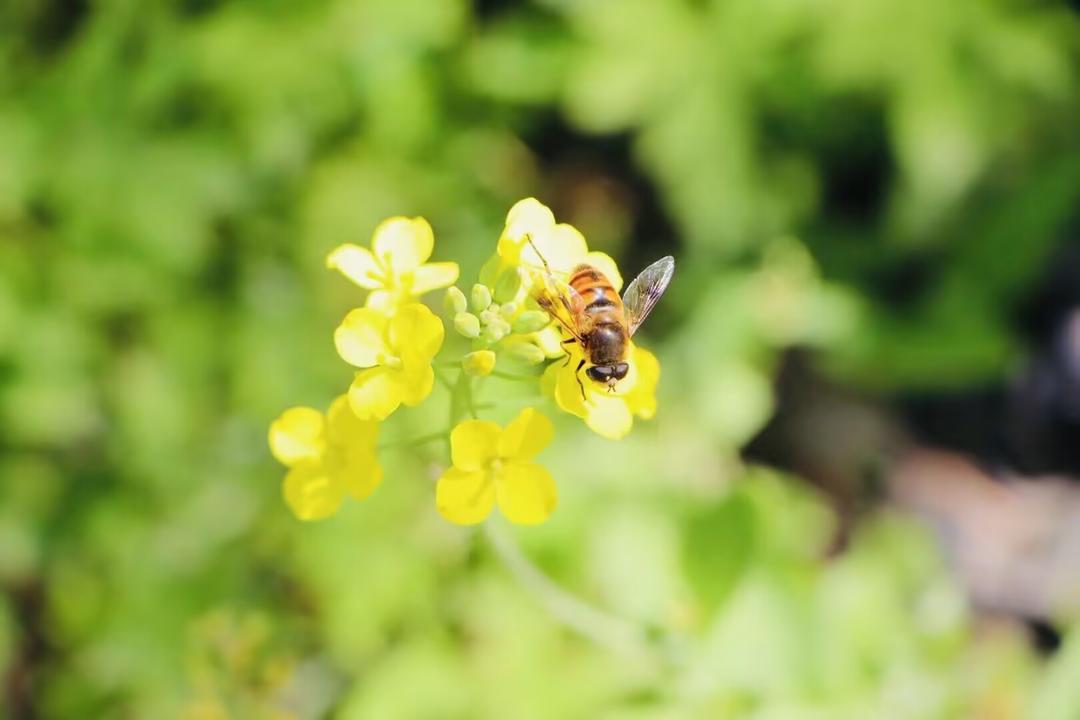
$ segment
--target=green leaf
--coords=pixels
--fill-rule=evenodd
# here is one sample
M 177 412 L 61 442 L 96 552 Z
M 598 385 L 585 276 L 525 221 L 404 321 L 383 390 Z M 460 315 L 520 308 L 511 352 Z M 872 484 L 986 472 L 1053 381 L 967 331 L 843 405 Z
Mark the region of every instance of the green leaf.
M 683 563 L 687 578 L 700 602 L 711 611 L 719 607 L 726 599 L 753 558 L 757 523 L 753 504 L 742 491 L 734 493 L 721 502 L 698 513 L 686 521 L 683 542 Z

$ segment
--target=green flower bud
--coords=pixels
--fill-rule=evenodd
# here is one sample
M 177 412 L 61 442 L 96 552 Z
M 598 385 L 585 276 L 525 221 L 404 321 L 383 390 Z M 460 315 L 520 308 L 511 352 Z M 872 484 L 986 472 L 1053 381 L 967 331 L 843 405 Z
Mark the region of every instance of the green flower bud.
M 480 332 L 480 320 L 474 315 L 466 312 L 456 313 L 454 320 L 454 327 L 457 332 L 467 338 L 473 339 L 479 336 Z
M 489 258 L 484 264 L 481 269 L 478 276 L 479 282 L 490 287 L 493 287 L 498 276 L 506 267 L 501 257 L 496 253 Z
M 521 310 L 517 303 L 509 302 L 501 306 L 499 310 L 501 317 L 509 322 L 513 323 L 513 317 Z
M 483 331 L 483 338 L 490 343 L 496 343 L 511 333 L 511 328 L 509 324 L 501 318 L 496 316 L 486 326 Z
M 512 301 L 516 296 L 521 285 L 521 278 L 518 272 L 515 268 L 509 268 L 499 275 L 494 290 L 494 297 L 497 302 L 504 303 Z
M 538 310 L 530 310 L 521 313 L 516 319 L 513 324 L 513 331 L 516 333 L 527 333 L 536 332 L 547 326 L 551 321 L 550 317 L 546 312 Z
M 447 289 L 444 299 L 444 306 L 448 315 L 452 317 L 467 310 L 467 302 L 463 292 L 457 286 L 452 286 Z
M 518 360 L 526 363 L 535 365 L 544 362 L 546 358 L 542 348 L 531 342 L 524 341 L 509 344 L 506 349 L 508 354 L 512 357 Z
M 490 324 L 496 320 L 500 319 L 499 312 L 490 306 L 489 308 L 480 313 L 479 316 L 481 323 L 486 326 Z
M 477 283 L 472 288 L 470 296 L 471 308 L 474 313 L 478 313 L 487 309 L 492 304 L 492 294 L 490 289 L 485 285 Z
M 482 377 L 491 373 L 495 366 L 496 362 L 496 355 L 493 351 L 487 350 L 480 350 L 469 353 L 462 359 L 462 368 L 465 373 L 471 376 L 478 377 Z

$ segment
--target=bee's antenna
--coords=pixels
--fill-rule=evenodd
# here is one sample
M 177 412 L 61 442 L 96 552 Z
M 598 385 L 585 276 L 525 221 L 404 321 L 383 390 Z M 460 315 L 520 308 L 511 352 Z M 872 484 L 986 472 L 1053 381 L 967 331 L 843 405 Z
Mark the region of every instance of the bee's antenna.
M 530 233 L 526 233 L 525 236 L 526 240 L 540 259 L 546 272 L 550 275 L 551 271 L 549 266 L 545 258 L 533 241 Z

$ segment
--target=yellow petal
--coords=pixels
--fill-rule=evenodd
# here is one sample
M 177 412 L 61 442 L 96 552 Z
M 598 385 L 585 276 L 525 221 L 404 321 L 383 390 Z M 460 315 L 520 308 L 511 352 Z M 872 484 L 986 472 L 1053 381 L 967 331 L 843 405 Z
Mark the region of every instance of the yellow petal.
M 610 256 L 602 252 L 595 251 L 587 253 L 585 257 L 584 262 L 594 267 L 603 273 L 611 283 L 613 287 L 616 291 L 620 291 L 623 285 L 623 279 L 616 263 Z
M 483 469 L 487 463 L 496 457 L 502 429 L 495 422 L 476 420 L 467 420 L 458 424 L 451 432 L 451 452 L 453 465 L 462 470 L 475 471 Z
M 584 237 L 572 225 L 560 224 L 545 232 L 532 234 L 532 245 L 527 244 L 522 247 L 520 254 L 520 262 L 521 266 L 535 273 L 543 273 L 545 260 L 549 269 L 558 276 L 567 274 L 578 264 L 585 262 L 587 255 L 587 247 Z
M 408 365 L 411 362 L 423 364 L 428 363 L 440 349 L 444 339 L 444 329 L 442 321 L 424 304 L 412 303 L 401 308 L 390 321 L 389 330 L 389 343 Z
M 564 223 L 557 224 L 552 233 L 538 243 L 538 247 L 547 259 L 550 266 L 555 271 L 568 273 L 577 265 L 586 262 L 588 251 L 586 241 L 583 235 L 574 226 Z
M 565 411 L 580 417 L 584 418 L 586 413 L 585 402 L 582 396 L 582 386 L 589 380 L 575 372 L 580 358 L 580 351 L 575 344 L 573 351 L 568 360 L 554 362 L 548 367 L 542 380 L 542 386 L 548 389 L 554 396 L 559 407 Z
M 384 367 L 376 367 L 358 373 L 348 392 L 349 405 L 356 416 L 362 420 L 382 420 L 389 416 L 401 403 L 401 386 L 393 377 L 396 373 Z
M 490 514 L 495 502 L 495 489 L 487 473 L 480 471 L 470 472 L 452 466 L 438 479 L 436 490 L 436 505 L 439 512 L 448 520 L 457 524 L 469 525 L 481 522 Z
M 533 463 L 508 463 L 496 479 L 496 495 L 499 509 L 511 522 L 530 525 L 542 523 L 551 515 L 557 504 L 557 489 L 551 474 L 543 466 Z
M 516 203 L 509 211 L 506 219 L 504 235 L 514 240 L 521 240 L 525 234 L 547 233 L 555 224 L 554 214 L 549 208 L 534 198 L 526 198 Z
M 373 420 L 362 420 L 355 415 L 350 406 L 347 395 L 341 395 L 333 401 L 327 414 L 327 434 L 331 443 L 335 445 L 365 448 L 373 450 L 377 441 L 379 429 L 379 423 Z
M 381 287 L 385 284 L 384 270 L 380 267 L 373 254 L 368 249 L 352 244 L 344 244 L 333 250 L 327 258 L 327 266 L 331 269 L 337 269 L 353 282 L 363 288 L 371 290 Z
M 455 262 L 439 262 L 421 265 L 414 272 L 412 290 L 413 295 L 420 295 L 432 290 L 450 286 L 459 278 L 459 265 Z
M 271 424 L 269 432 L 269 443 L 271 451 L 276 459 L 287 466 L 291 466 L 303 460 L 313 460 L 318 458 L 324 450 L 326 441 L 325 432 L 325 420 L 323 414 L 311 408 L 305 407 L 295 407 L 285 411 Z
M 334 514 L 340 507 L 343 496 L 343 487 L 328 475 L 320 463 L 308 461 L 300 464 L 290 470 L 284 479 L 283 492 L 286 503 L 299 519 L 307 521 L 321 519 Z
M 550 443 L 554 435 L 554 428 L 550 420 L 534 408 L 529 407 L 524 409 L 504 430 L 499 440 L 498 453 L 500 457 L 521 461 L 528 461 Z
M 413 218 L 395 217 L 384 221 L 376 228 L 373 240 L 374 254 L 383 266 L 390 268 L 393 274 L 398 275 L 415 270 L 431 256 L 434 243 L 433 231 L 425 219 L 420 217 Z
M 385 339 L 388 320 L 385 315 L 371 308 L 357 308 L 350 312 L 335 331 L 334 340 L 338 354 L 347 362 L 358 367 L 365 368 L 377 365 L 381 356 L 390 352 Z
M 378 289 L 369 293 L 365 303 L 365 307 L 388 317 L 394 314 L 396 307 L 396 301 L 397 295 L 391 291 Z
M 596 433 L 609 439 L 619 439 L 625 436 L 630 432 L 633 422 L 633 416 L 624 398 L 617 396 L 604 396 L 597 394 L 590 396 L 585 417 L 586 425 Z
M 656 392 L 660 374 L 660 365 L 658 360 L 651 352 L 634 346 L 632 353 L 633 360 L 632 365 L 637 371 L 637 380 L 630 392 L 626 395 L 625 399 L 631 411 L 638 416 L 644 419 L 651 419 L 655 414 L 657 405 Z
M 343 461 L 334 471 L 333 478 L 340 484 L 342 488 L 357 500 L 364 500 L 380 485 L 383 478 L 383 471 L 378 462 L 374 449 L 358 446 L 348 446 L 343 453 Z
M 400 396 L 404 404 L 411 407 L 418 405 L 431 393 L 435 380 L 434 371 L 430 365 L 424 365 L 417 372 L 405 373 L 399 373 Z
M 525 243 L 523 239 L 519 238 L 512 238 L 504 234 L 499 239 L 497 243 L 496 258 L 501 261 L 499 268 L 500 270 L 506 267 L 515 267 L 520 263 L 521 253 Z M 480 278 L 483 280 L 489 275 L 482 271 Z M 495 271 L 490 274 L 493 276 Z
M 550 233 L 555 224 L 554 216 L 551 210 L 534 198 L 527 198 L 516 203 L 508 213 L 504 230 L 497 244 L 497 255 L 504 263 L 515 266 L 522 262 L 522 252 L 528 245 L 525 238 L 530 237 L 535 241 L 541 236 Z M 531 263 L 538 263 L 535 253 L 531 253 Z

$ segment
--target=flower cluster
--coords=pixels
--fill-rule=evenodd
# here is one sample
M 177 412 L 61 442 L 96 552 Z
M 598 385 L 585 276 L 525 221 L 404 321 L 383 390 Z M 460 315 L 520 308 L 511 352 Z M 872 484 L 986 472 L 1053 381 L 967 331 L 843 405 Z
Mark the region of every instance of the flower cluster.
M 363 306 L 350 311 L 332 335 L 338 355 L 357 370 L 347 391 L 334 401 L 326 414 L 305 406 L 289 409 L 271 424 L 269 442 L 274 456 L 289 468 L 284 484 L 285 501 L 298 518 L 311 521 L 336 514 L 346 495 L 362 501 L 383 481 L 377 443 L 380 425 L 400 408 L 421 405 L 440 381 L 450 392 L 449 465 L 435 486 L 436 509 L 449 521 L 464 525 L 482 522 L 496 506 L 512 523 L 533 524 L 545 521 L 558 503 L 553 476 L 534 459 L 554 437 L 553 423 L 535 407 L 527 406 L 505 427 L 478 417 L 478 411 L 499 403 L 482 403 L 481 391 L 488 382 L 533 384 L 538 399 L 582 419 L 591 430 L 615 440 L 629 433 L 635 417 L 647 419 L 655 415 L 659 362 L 650 352 L 630 344 L 626 359 L 630 371 L 613 387 L 584 378 L 585 351 L 538 301 L 538 296 L 557 291 L 575 267 L 584 263 L 600 271 L 618 291 L 623 279 L 614 261 L 604 253 L 590 252 L 582 234 L 568 224 L 557 223 L 548 207 L 531 198 L 517 203 L 510 211 L 494 252 L 466 293 L 455 285 L 460 272 L 455 262 L 428 262 L 434 250 L 434 233 L 424 218 L 391 217 L 376 228 L 370 248 L 345 244 L 330 252 L 326 264 L 369 292 Z M 444 310 L 454 334 L 447 339 L 444 321 L 420 300 L 422 295 L 445 287 Z

